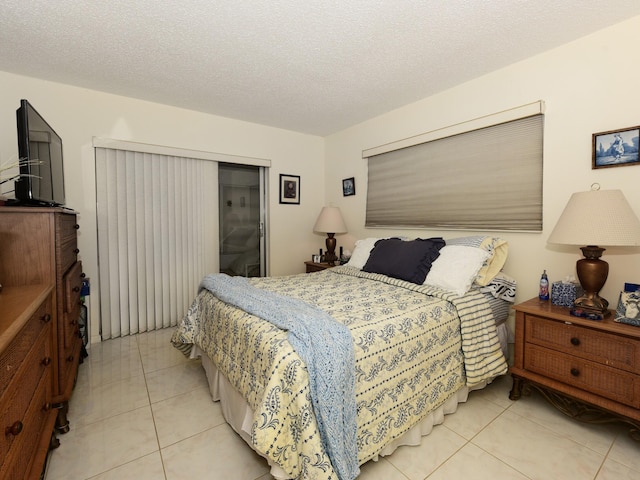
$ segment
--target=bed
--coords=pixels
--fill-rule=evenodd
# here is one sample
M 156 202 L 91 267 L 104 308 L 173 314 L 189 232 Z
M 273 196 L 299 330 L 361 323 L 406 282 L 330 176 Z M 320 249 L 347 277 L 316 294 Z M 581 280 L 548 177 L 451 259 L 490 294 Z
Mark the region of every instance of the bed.
M 358 242 L 349 264 L 311 274 L 249 279 L 216 275 L 206 277 L 196 298 L 171 339 L 174 346 L 190 357 L 201 357 L 214 400 L 220 400 L 226 420 L 246 442 L 269 462 L 274 478 L 332 479 L 347 480 L 357 477 L 359 465 L 392 452 L 400 445 L 414 445 L 462 401 L 466 401 L 469 389 L 481 388 L 508 369 L 504 355 L 507 335 L 505 321 L 515 293 L 515 281 L 500 271 L 506 259 L 506 242 L 493 237 L 465 237 L 433 243 L 388 239 L 366 239 Z M 394 270 L 418 263 L 418 277 Z

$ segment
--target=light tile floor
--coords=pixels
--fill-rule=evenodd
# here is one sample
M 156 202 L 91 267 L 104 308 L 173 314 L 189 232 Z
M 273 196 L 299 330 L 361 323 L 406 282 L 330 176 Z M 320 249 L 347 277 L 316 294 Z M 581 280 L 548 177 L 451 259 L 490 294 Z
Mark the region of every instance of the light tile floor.
M 186 479 L 271 480 L 266 462 L 252 451 L 224 422 L 219 404 L 211 402 L 204 373 L 198 360 L 188 360 L 169 344 L 171 328 L 91 345 L 89 357 L 80 366 L 78 381 L 70 405 L 71 432 L 59 436 L 61 444 L 50 456 L 46 480 L 100 479 L 171 480 Z M 416 447 L 401 447 L 391 456 L 363 465 L 359 480 L 525 479 L 614 480 L 640 479 L 640 444 L 631 440 L 622 425 L 585 425 L 564 417 L 535 393 L 516 402 L 507 399 L 512 380 L 506 375 L 483 390 L 471 393 L 467 402 L 462 405 Z

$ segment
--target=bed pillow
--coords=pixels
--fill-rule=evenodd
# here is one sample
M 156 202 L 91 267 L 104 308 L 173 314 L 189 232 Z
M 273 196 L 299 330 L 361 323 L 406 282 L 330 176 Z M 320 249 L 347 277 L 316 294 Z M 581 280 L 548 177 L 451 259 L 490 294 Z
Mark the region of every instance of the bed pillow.
M 508 244 L 506 240 L 498 237 L 484 236 L 479 235 L 475 236 L 462 237 L 446 240 L 447 245 L 459 245 L 472 247 L 488 251 L 490 256 L 486 259 L 475 280 L 478 285 L 485 286 L 489 284 L 493 279 L 502 269 L 506 261 L 508 252 Z
M 517 285 L 517 281 L 512 277 L 503 272 L 499 272 L 487 285 L 480 288 L 481 292 L 486 293 L 490 293 L 494 297 L 511 303 L 515 303 L 515 298 Z
M 439 254 L 439 250 L 446 245 L 442 238 L 418 239 L 407 241 L 395 238 L 377 240 L 362 270 L 366 272 L 378 273 L 417 284 L 422 284 L 433 263 Z
M 478 273 L 490 255 L 486 250 L 467 246 L 457 245 L 447 245 L 440 250 L 440 255 L 434 262 L 424 282 L 425 285 L 435 286 L 462 296 L 470 289 Z
M 360 270 L 363 268 L 369 257 L 370 253 L 373 248 L 375 244 L 381 238 L 368 238 L 364 239 L 358 240 L 355 243 L 354 250 L 349 260 L 345 265 L 356 268 Z

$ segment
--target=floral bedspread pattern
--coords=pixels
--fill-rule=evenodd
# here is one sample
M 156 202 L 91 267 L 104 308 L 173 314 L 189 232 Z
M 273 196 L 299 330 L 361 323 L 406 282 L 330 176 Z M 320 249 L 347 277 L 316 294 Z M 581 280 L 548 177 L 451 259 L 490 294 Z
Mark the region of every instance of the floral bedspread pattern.
M 356 360 L 356 402 L 358 413 L 358 459 L 361 464 L 374 457 L 392 440 L 399 437 L 447 400 L 465 383 L 472 385 L 506 372 L 506 363 L 501 353 L 490 309 L 482 295 L 473 290 L 462 298 L 432 287 L 420 286 L 347 267 L 338 267 L 321 272 L 284 277 L 257 278 L 250 281 L 260 288 L 301 299 L 325 311 L 349 327 L 354 341 Z M 330 460 L 322 446 L 310 398 L 309 381 L 306 367 L 287 340 L 287 333 L 270 324 L 220 301 L 204 289 L 198 295 L 174 335 L 172 343 L 187 355 L 193 344 L 204 350 L 235 388 L 243 395 L 254 412 L 252 439 L 255 449 L 282 467 L 291 478 L 320 480 L 337 479 Z

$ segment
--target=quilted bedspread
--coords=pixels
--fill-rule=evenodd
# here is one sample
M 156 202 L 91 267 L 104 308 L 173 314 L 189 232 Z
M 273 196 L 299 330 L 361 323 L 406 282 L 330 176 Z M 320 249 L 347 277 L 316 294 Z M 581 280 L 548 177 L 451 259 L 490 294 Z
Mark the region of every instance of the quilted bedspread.
M 374 457 L 389 443 L 405 433 L 432 411 L 440 406 L 465 384 L 471 386 L 506 372 L 507 366 L 501 352 L 490 307 L 482 295 L 474 290 L 462 297 L 428 286 L 420 286 L 381 275 L 367 273 L 348 267 L 338 267 L 318 273 L 251 279 L 251 283 L 266 290 L 300 299 L 318 307 L 349 327 L 353 339 L 355 351 L 358 460 L 361 464 Z M 321 442 L 310 396 L 309 379 L 306 367 L 287 339 L 287 332 L 219 300 L 204 289 L 198 295 L 173 336 L 172 343 L 187 355 L 194 344 L 204 351 L 247 401 L 254 413 L 251 436 L 254 448 L 282 468 L 292 478 L 327 480 L 338 478 Z

